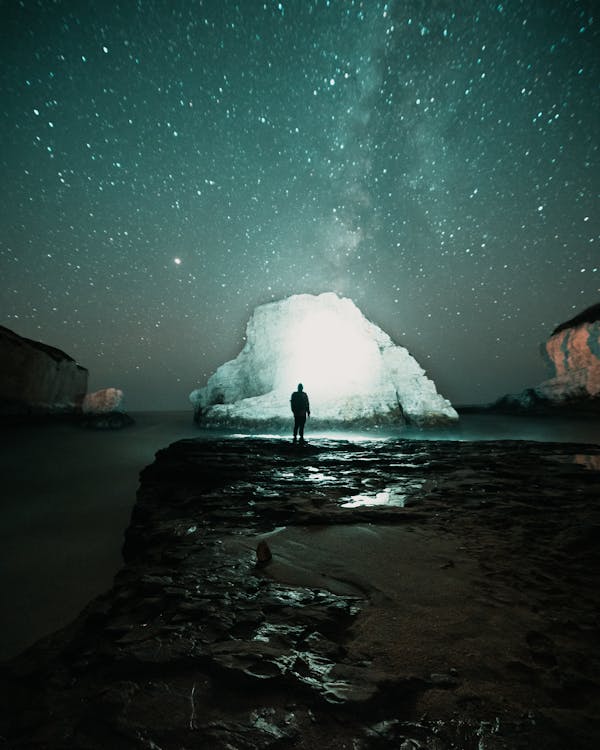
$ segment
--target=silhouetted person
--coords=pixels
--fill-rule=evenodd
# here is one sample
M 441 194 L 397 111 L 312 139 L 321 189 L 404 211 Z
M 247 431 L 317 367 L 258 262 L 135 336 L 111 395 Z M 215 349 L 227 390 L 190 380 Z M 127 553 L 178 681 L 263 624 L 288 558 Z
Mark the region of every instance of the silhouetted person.
M 294 415 L 294 420 L 293 441 L 296 442 L 299 431 L 300 438 L 300 442 L 304 443 L 304 428 L 307 416 L 310 416 L 310 408 L 308 396 L 303 390 L 303 386 L 300 382 L 296 391 L 292 393 L 290 401 L 292 411 Z

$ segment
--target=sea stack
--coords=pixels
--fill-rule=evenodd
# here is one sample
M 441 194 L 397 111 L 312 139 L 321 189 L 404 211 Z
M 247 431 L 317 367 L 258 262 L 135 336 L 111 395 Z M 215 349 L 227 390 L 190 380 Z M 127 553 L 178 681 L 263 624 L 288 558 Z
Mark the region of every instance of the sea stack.
M 550 338 L 542 347 L 542 353 L 550 369 L 551 377 L 537 387 L 541 395 L 553 401 L 600 399 L 600 302 L 556 328 Z
M 290 418 L 290 394 L 301 381 L 311 401 L 311 427 L 401 425 L 405 424 L 428 425 L 456 421 L 457 414 L 450 402 L 438 393 L 434 383 L 404 347 L 397 346 L 383 330 L 368 320 L 352 301 L 332 293 L 318 295 L 301 294 L 257 307 L 247 324 L 245 345 L 237 357 L 219 367 L 204 387 L 190 394 L 196 421 L 206 427 L 276 428 L 288 423 Z
M 518 394 L 505 396 L 494 404 L 494 409 L 512 411 L 531 411 L 574 410 L 581 413 L 600 413 L 600 303 L 588 308 L 571 319 L 557 326 L 550 337 L 541 347 L 541 354 L 549 369 L 549 378 L 533 388 L 529 388 Z
M 123 391 L 114 387 L 108 387 L 86 395 L 82 404 L 82 426 L 95 429 L 119 429 L 134 424 L 134 419 L 124 411 L 123 405 L 124 397 Z

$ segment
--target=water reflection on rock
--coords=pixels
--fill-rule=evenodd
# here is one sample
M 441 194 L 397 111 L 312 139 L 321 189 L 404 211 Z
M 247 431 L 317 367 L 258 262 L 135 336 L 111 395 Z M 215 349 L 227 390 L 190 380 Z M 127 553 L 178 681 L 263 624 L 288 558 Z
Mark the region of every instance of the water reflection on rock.
M 600 603 L 598 535 L 598 447 L 520 442 L 316 441 L 300 450 L 280 440 L 183 440 L 158 453 L 155 463 L 144 470 L 124 549 L 125 564 L 108 593 L 91 603 L 73 625 L 1 669 L 0 684 L 6 697 L 1 710 L 0 733 L 9 747 L 117 748 L 315 748 L 473 748 L 500 749 L 596 747 L 600 739 L 597 719 L 600 682 L 596 660 Z M 266 565 L 256 565 L 257 542 L 267 540 L 272 557 Z
M 407 494 L 407 486 L 397 486 L 387 487 L 380 491 L 373 494 L 358 494 L 354 495 L 349 498 L 342 498 L 341 507 L 350 509 L 362 507 L 385 506 L 404 508 L 407 504 L 407 499 L 415 496 L 423 483 L 421 482 L 413 482 L 410 487 L 412 495 Z M 418 500 L 413 500 L 413 502 L 418 502 Z

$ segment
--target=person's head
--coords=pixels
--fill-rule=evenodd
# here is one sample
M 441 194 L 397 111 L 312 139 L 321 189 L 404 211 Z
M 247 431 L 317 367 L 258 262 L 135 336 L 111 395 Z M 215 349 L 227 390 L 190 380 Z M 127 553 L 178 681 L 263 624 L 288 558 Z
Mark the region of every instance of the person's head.
M 303 391 L 303 384 L 301 383 L 299 383 L 297 389 L 299 392 Z

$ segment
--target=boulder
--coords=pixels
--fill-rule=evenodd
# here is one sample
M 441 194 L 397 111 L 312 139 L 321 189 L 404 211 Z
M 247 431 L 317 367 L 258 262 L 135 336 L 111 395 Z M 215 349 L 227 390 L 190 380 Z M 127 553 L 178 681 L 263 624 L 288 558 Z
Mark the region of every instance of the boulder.
M 262 540 L 258 543 L 256 551 L 257 563 L 259 565 L 265 565 L 272 560 L 272 555 L 271 551 L 267 542 Z
M 450 402 L 438 393 L 434 384 L 406 349 L 396 345 L 386 333 L 367 319 L 352 301 L 332 293 L 317 295 L 301 294 L 257 307 L 247 324 L 245 345 L 237 357 L 219 367 L 204 387 L 190 394 L 197 423 L 211 427 L 277 427 L 290 424 L 290 394 L 301 381 L 311 401 L 311 423 L 313 427 L 424 424 L 451 422 L 458 418 Z
M 87 389 L 88 371 L 63 351 L 43 343 L 25 338 L 0 325 L 0 415 L 11 417 L 65 414 L 75 413 L 80 409 L 82 401 Z
M 135 422 L 132 417 L 125 413 L 123 409 L 123 403 L 124 395 L 122 390 L 113 387 L 109 387 L 92 393 L 88 393 L 83 400 L 82 407 L 83 418 L 82 425 L 89 428 L 105 430 L 118 429 L 133 425 Z
M 123 390 L 112 387 L 85 394 L 82 405 L 82 410 L 83 414 L 104 414 L 122 410 L 123 396 Z

